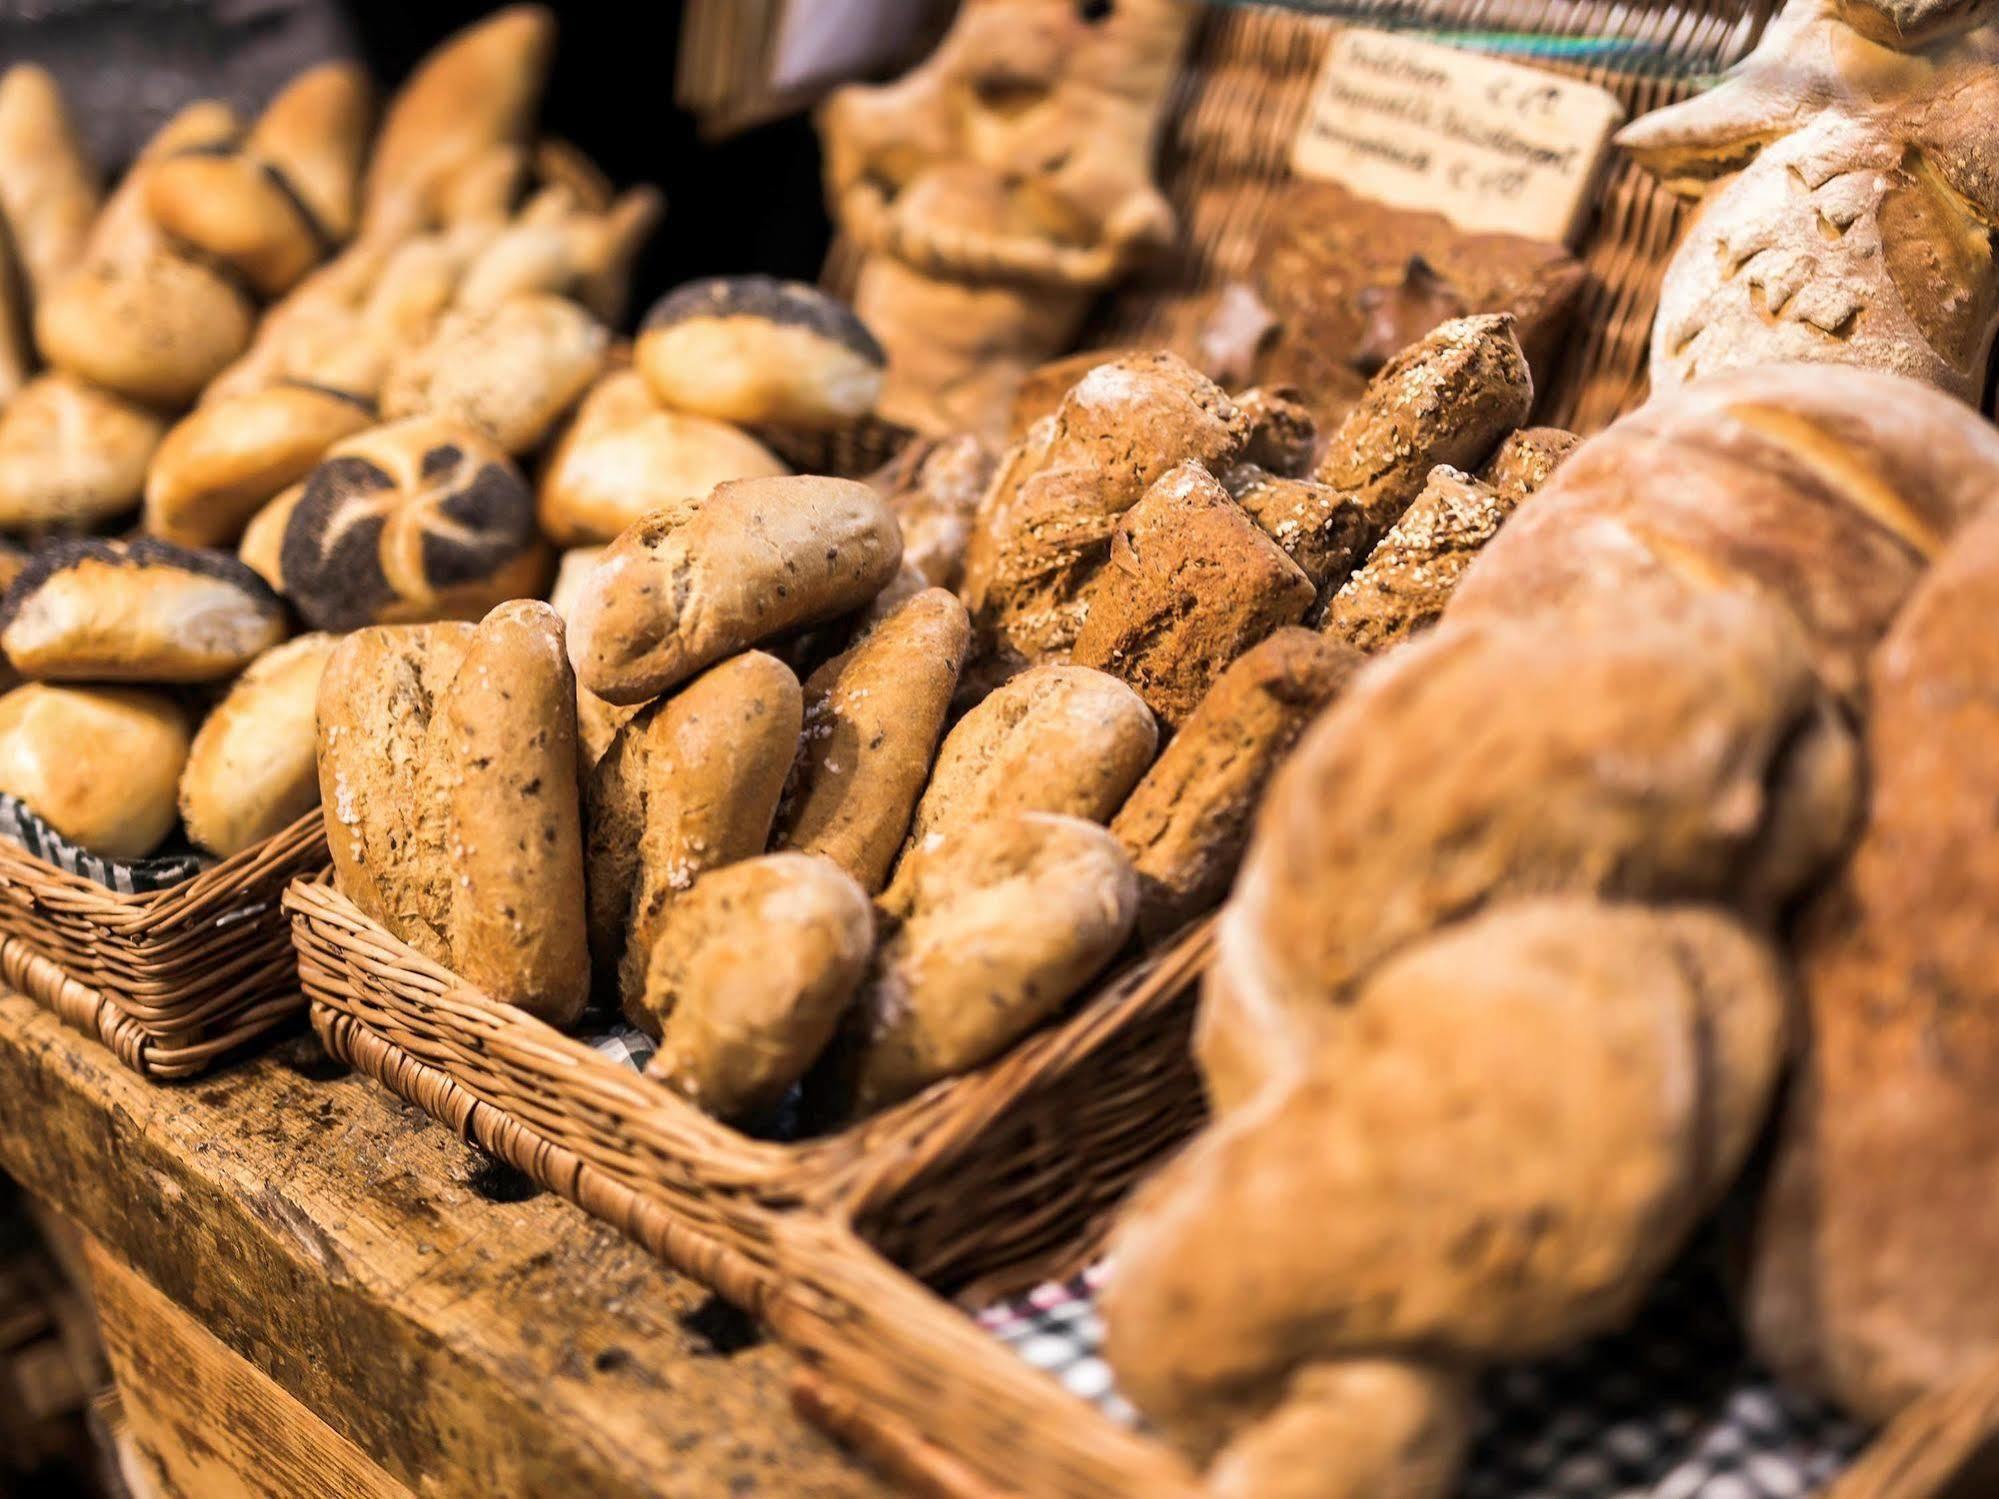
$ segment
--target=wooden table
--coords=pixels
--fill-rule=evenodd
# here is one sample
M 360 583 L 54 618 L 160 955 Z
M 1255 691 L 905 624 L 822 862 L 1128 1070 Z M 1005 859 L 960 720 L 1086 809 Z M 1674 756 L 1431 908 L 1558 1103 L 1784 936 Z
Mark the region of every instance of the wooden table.
M 884 1493 L 886 1486 L 803 1424 L 789 1407 L 787 1357 L 703 1290 L 359 1076 L 344 1074 L 306 1037 L 207 1079 L 168 1088 L 145 1083 L 23 998 L 0 994 L 0 1168 L 84 1230 L 109 1350 L 133 1433 L 181 1492 L 207 1499 L 230 1494 L 345 1495 L 840 1496 Z

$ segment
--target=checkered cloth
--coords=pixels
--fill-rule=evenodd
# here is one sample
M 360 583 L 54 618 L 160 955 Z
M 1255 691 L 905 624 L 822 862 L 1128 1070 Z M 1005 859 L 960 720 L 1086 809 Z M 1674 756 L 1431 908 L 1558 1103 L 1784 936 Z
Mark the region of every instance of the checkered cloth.
M 1547 1362 L 1503 1370 L 1489 1377 L 1482 1387 L 1481 1418 L 1460 1499 L 1799 1499 L 1823 1489 L 1860 1450 L 1865 1433 L 1829 1409 L 1779 1386 L 1747 1356 L 1709 1253 L 1691 1257 L 1664 1281 L 1632 1329 Z M 978 1322 L 1030 1363 L 1123 1422 L 1136 1423 L 1100 1355 L 1103 1329 L 1093 1301 L 1105 1271 L 1100 1264 L 1068 1282 L 1047 1284 L 981 1312 Z
M 641 1072 L 657 1049 L 656 1042 L 643 1032 L 621 1021 L 615 1021 L 601 1034 L 584 1038 L 590 1047 L 615 1062 Z
M 48 863 L 120 893 L 145 893 L 177 885 L 200 872 L 214 861 L 192 852 L 132 861 L 119 861 L 103 858 L 69 841 L 12 794 L 0 793 L 0 835 Z

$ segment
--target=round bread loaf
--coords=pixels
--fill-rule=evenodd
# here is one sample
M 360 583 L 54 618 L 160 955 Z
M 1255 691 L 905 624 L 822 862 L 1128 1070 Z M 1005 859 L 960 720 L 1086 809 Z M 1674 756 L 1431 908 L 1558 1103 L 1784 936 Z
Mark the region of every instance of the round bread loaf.
M 635 350 L 636 365 L 659 398 L 670 407 L 731 422 L 814 428 L 832 428 L 870 413 L 881 389 L 886 353 L 848 306 L 807 285 L 760 276 L 706 279 L 687 284 L 655 304 L 644 320 Z
M 306 476 L 332 443 L 375 424 L 371 404 L 332 390 L 290 382 L 244 395 L 206 402 L 173 427 L 161 442 L 146 477 L 144 525 L 150 534 L 186 546 L 216 546 L 236 543 L 248 523 L 273 496 Z
M 338 639 L 314 632 L 273 648 L 253 662 L 202 724 L 194 739 L 179 786 L 179 807 L 191 841 L 225 858 L 276 834 L 319 803 L 319 791 L 315 761 L 315 706 L 322 672 Z
M 289 627 L 281 600 L 259 576 L 228 553 L 178 547 L 146 537 L 126 542 L 81 538 L 53 542 L 37 550 L 0 602 L 0 648 L 23 675 L 55 680 L 196 683 L 229 678 L 286 636 Z
M 33 532 L 52 529 L 86 529 L 113 518 L 137 504 L 150 462 L 165 430 L 163 422 L 144 408 L 68 375 L 48 371 L 25 384 L 0 416 L 0 529 Z
M 538 509 L 542 530 L 559 546 L 609 542 L 649 512 L 702 498 L 718 484 L 734 479 L 779 476 L 788 472 L 784 463 L 751 436 L 726 423 L 662 408 L 639 373 L 625 369 L 606 376 L 587 396 L 554 450 L 540 480 Z
M 138 859 L 155 850 L 175 824 L 177 784 L 189 751 L 188 727 L 180 707 L 167 695 L 132 689 L 59 687 L 31 682 L 0 697 L 0 790 L 17 796 L 65 837 L 108 859 Z
M 312 471 L 286 523 L 278 558 L 283 591 L 314 627 L 339 631 L 373 624 L 481 616 L 498 602 L 542 594 L 553 561 L 535 533 L 533 495 L 518 470 L 493 441 L 457 423 L 418 418 L 369 430 L 340 444 Z
M 36 309 L 35 338 L 50 365 L 145 404 L 171 409 L 189 405 L 211 379 L 250 345 L 254 307 L 242 290 L 215 270 L 161 249 L 154 253 L 87 264 L 60 284 Z

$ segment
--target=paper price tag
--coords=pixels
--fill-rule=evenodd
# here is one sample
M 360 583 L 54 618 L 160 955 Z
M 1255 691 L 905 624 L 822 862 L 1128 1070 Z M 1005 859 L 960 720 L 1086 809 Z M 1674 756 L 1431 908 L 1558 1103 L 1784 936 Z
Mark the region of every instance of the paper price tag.
M 1593 85 L 1399 34 L 1352 29 L 1334 38 L 1293 148 L 1292 167 L 1299 176 L 1329 180 L 1393 207 L 1439 212 L 1466 231 L 1497 231 L 1568 243 L 1582 228 L 1585 207 L 1623 109 L 1614 97 Z

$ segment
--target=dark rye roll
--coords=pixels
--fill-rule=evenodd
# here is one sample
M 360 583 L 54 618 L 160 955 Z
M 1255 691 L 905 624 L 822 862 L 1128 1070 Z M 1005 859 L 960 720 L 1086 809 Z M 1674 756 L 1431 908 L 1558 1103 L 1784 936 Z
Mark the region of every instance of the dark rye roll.
M 499 602 L 542 594 L 552 569 L 552 556 L 536 533 L 533 494 L 520 472 L 494 442 L 464 426 L 422 417 L 371 429 L 335 446 L 312 471 L 287 521 L 278 555 L 282 591 L 315 628 L 342 631 L 378 624 L 481 617 Z
M 686 284 L 656 303 L 643 321 L 635 350 L 635 364 L 660 400 L 673 409 L 741 424 L 822 429 L 838 426 L 871 413 L 881 387 L 887 358 L 881 346 L 848 306 L 808 285 L 759 276 L 709 278 Z
M 288 634 L 286 612 L 277 594 L 256 573 L 228 553 L 180 547 L 149 538 L 121 541 L 78 538 L 51 542 L 33 552 L 0 603 L 0 647 L 22 675 L 51 680 L 172 683 L 199 683 L 229 678 Z

